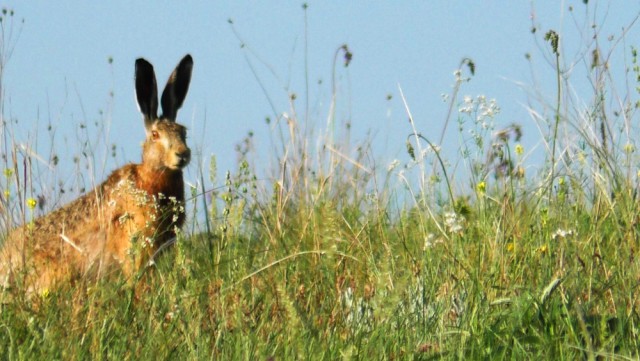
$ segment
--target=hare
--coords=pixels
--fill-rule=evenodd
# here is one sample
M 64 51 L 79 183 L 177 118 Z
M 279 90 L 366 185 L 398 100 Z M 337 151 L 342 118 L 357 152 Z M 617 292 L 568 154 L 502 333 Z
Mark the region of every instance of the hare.
M 183 168 L 189 163 L 191 152 L 186 143 L 186 128 L 176 122 L 176 115 L 188 91 L 193 64 L 192 56 L 186 55 L 177 66 L 169 78 L 161 98 L 162 116 L 157 116 L 158 97 L 155 73 L 152 65 L 144 59 L 137 59 L 135 63 L 135 87 L 138 106 L 143 116 L 146 135 L 142 148 L 142 164 L 127 164 L 116 170 L 99 186 L 67 205 L 16 229 L 9 233 L 0 251 L 0 285 L 9 286 L 18 274 L 24 274 L 24 284 L 28 290 L 46 290 L 59 281 L 83 275 L 92 270 L 100 272 L 107 266 L 116 266 L 129 276 L 146 264 L 155 253 L 170 243 L 185 220 Z

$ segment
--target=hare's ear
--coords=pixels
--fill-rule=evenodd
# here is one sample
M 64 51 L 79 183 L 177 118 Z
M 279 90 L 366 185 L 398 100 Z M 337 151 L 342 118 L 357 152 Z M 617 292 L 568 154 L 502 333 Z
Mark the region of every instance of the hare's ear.
M 155 75 L 153 67 L 149 62 L 142 58 L 136 59 L 135 68 L 135 87 L 138 106 L 141 113 L 143 114 L 146 128 L 149 128 L 153 122 L 157 119 L 158 100 L 157 97 L 157 87 Z
M 180 62 L 170 76 L 163 92 L 161 100 L 161 104 L 163 112 L 163 118 L 173 121 L 176 121 L 177 111 L 182 105 L 188 91 L 193 65 L 193 59 L 188 53 Z

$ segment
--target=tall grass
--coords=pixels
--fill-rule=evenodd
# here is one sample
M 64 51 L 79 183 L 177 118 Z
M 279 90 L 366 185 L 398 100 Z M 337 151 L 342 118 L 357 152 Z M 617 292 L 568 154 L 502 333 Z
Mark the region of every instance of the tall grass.
M 460 359 L 634 359 L 639 357 L 640 265 L 637 259 L 638 233 L 636 130 L 631 124 L 637 115 L 636 92 L 615 96 L 613 79 L 621 72 L 634 87 L 640 85 L 636 50 L 615 44 L 605 50 L 600 42 L 586 44 L 584 54 L 629 53 L 629 71 L 611 68 L 603 57 L 589 64 L 594 98 L 577 100 L 561 90 L 571 88 L 571 78 L 562 64 L 562 34 L 557 34 L 557 44 L 549 44 L 557 61 L 552 68 L 559 88 L 551 102 L 534 91 L 530 113 L 541 129 L 546 160 L 539 174 L 527 174 L 527 150 L 521 145 L 522 129 L 518 124 L 500 125 L 500 107 L 486 96 L 464 96 L 464 84 L 473 77 L 473 60 L 465 59 L 456 75 L 449 105 L 460 135 L 461 157 L 469 178 L 461 184 L 452 177 L 451 162 L 443 158 L 437 141 L 424 136 L 401 94 L 411 125 L 406 143 L 409 159 L 382 166 L 374 158 L 368 140 L 353 143 L 347 125 L 334 121 L 336 101 L 343 96 L 335 85 L 326 116 L 327 129 L 309 129 L 307 104 L 301 113 L 293 96 L 286 116 L 275 109 L 270 126 L 274 134 L 273 169 L 261 169 L 255 161 L 251 133 L 238 146 L 239 170 L 220 176 L 214 159 L 202 170 L 188 207 L 195 215 L 177 243 L 134 288 L 117 274 L 100 279 L 81 279 L 39 296 L 24 299 L 19 289 L 4 291 L 0 314 L 0 359 Z M 346 45 L 337 49 L 335 73 L 345 71 L 352 54 Z M 2 186 L 21 187 L 20 178 L 9 177 Z M 245 48 L 250 66 L 254 67 L 252 50 Z

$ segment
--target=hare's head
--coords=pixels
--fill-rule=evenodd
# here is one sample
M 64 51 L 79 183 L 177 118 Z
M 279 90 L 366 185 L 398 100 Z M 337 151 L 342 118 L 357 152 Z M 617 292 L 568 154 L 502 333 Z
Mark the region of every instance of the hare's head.
M 135 67 L 135 81 L 136 95 L 139 108 L 143 115 L 146 134 L 146 139 L 143 146 L 143 164 L 159 170 L 166 169 L 176 170 L 181 169 L 189 163 L 191 151 L 186 143 L 186 128 L 176 122 L 177 111 L 181 106 L 187 93 L 190 81 L 193 62 L 191 55 L 186 55 L 177 66 L 169 78 L 161 98 L 162 116 L 157 115 L 158 106 L 157 87 L 153 66 L 147 61 L 141 58 L 136 60 Z

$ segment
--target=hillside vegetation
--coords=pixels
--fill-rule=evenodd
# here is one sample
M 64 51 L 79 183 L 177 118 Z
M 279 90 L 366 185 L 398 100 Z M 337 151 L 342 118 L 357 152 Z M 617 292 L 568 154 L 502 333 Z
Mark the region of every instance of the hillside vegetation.
M 401 92 L 396 97 L 405 103 L 409 123 L 406 159 L 383 164 L 376 161 L 368 140 L 357 143 L 349 139 L 348 124 L 337 124 L 334 130 L 308 129 L 295 115 L 273 121 L 275 145 L 269 159 L 275 169 L 264 169 L 255 162 L 251 134 L 237 146 L 238 170 L 220 176 L 213 157 L 207 169 L 199 169 L 201 181 L 187 193 L 189 221 L 175 245 L 134 280 L 116 274 L 99 279 L 81 279 L 28 298 L 21 289 L 6 289 L 0 296 L 0 360 L 66 359 L 244 359 L 248 360 L 319 359 L 637 359 L 640 355 L 640 286 L 637 130 L 640 69 L 635 48 L 609 43 L 612 49 L 586 49 L 593 88 L 592 99 L 575 99 L 567 90 L 571 81 L 561 59 L 562 33 L 539 34 L 557 83 L 553 102 L 530 108 L 532 119 L 540 125 L 544 163 L 529 167 L 519 124 L 501 124 L 498 103 L 483 96 L 464 96 L 464 85 L 474 76 L 475 63 L 465 58 L 455 73 L 453 90 L 447 100 L 453 110 L 446 122 L 460 133 L 460 159 L 445 159 L 435 136 L 415 122 Z M 12 191 L 4 193 L 0 209 L 24 214 L 27 223 L 36 201 L 20 188 L 24 161 L 12 161 L 9 154 L 0 186 Z M 613 69 L 598 54 L 621 50 L 629 60 L 625 69 Z M 611 72 L 620 72 L 632 85 L 628 94 L 613 93 Z M 352 59 L 348 46 L 336 50 L 337 72 Z M 454 163 L 467 179 L 453 179 Z

